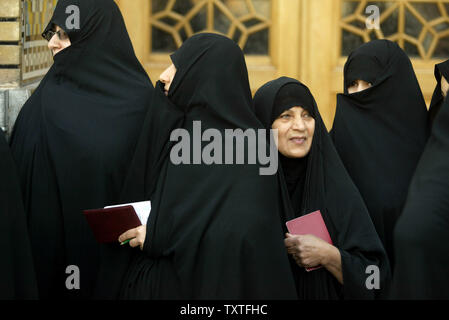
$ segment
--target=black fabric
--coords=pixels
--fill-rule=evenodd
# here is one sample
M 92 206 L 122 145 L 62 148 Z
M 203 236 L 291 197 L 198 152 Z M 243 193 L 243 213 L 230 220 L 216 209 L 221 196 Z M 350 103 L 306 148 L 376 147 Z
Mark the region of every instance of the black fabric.
M 185 113 L 178 108 L 165 96 L 163 83 L 158 81 L 148 109 L 133 159 L 120 196 L 120 203 L 130 203 L 150 199 L 155 189 L 157 180 L 169 154 L 171 144 L 169 140 L 171 132 L 182 125 Z M 133 249 L 128 246 L 120 246 L 116 244 L 104 245 L 101 260 L 101 265 L 97 281 L 94 299 L 115 300 L 120 298 L 122 287 L 129 285 L 131 281 L 124 278 L 131 262 L 145 270 L 145 266 L 149 264 L 148 272 L 150 276 L 154 275 L 150 271 L 153 260 L 147 259 L 145 255 L 141 254 L 138 248 Z M 142 292 L 136 293 L 136 297 L 143 300 L 147 291 L 144 286 Z M 139 276 L 138 272 L 134 274 L 130 271 L 128 272 L 134 276 Z M 168 287 L 166 283 L 161 288 Z M 156 275 L 153 279 L 160 279 Z M 155 281 L 150 281 L 153 286 Z M 151 215 L 155 214 L 153 209 Z
M 87 298 L 91 296 L 99 262 L 99 247 L 81 211 L 85 209 L 99 208 L 119 202 L 120 191 L 130 162 L 153 90 L 151 82 L 135 56 L 121 13 L 113 0 L 59 0 L 46 32 L 56 24 L 67 31 L 72 45 L 55 55 L 53 65 L 34 93 L 23 107 L 15 125 L 11 143 L 12 154 L 16 161 L 22 186 L 39 289 L 40 298 Z M 80 271 L 80 290 L 67 290 L 64 283 L 69 275 L 64 272 L 68 265 L 76 265 Z M 65 24 L 67 18 L 66 9 L 69 5 L 77 5 L 81 14 L 80 29 L 68 30 Z
M 403 213 L 397 223 L 394 234 L 396 263 L 393 280 L 392 297 L 396 299 L 449 299 L 449 275 L 448 271 L 449 259 L 449 126 L 449 102 L 447 98 L 435 120 L 431 135 L 412 181 Z
M 442 76 L 444 76 L 448 82 L 449 80 L 449 59 L 443 62 L 435 65 L 435 70 L 434 72 L 437 83 L 436 87 L 434 91 L 429 109 L 429 120 L 431 125 L 433 123 L 444 101 L 444 97 L 442 93 L 441 84 Z
M 143 253 L 135 257 L 125 278 L 121 298 L 130 299 L 296 299 L 293 277 L 283 243 L 283 238 L 277 194 L 276 176 L 260 176 L 258 165 L 183 164 L 175 165 L 166 154 L 158 171 L 157 181 L 146 178 L 146 186 L 134 190 L 133 184 L 126 193 L 132 200 L 152 199 L 152 210 L 148 223 Z M 225 129 L 263 128 L 252 111 L 251 97 L 246 66 L 242 51 L 233 41 L 223 36 L 208 33 L 192 36 L 171 56 L 177 72 L 168 94 L 168 98 L 182 115 L 180 126 L 193 136 L 193 121 L 201 121 L 202 131 L 213 127 L 223 134 Z M 149 136 L 150 142 L 138 144 L 145 150 L 137 150 L 137 155 L 153 154 L 153 139 Z M 163 122 L 153 124 L 156 128 L 145 126 L 143 132 L 166 132 L 168 126 Z M 147 177 L 153 177 L 148 172 L 155 172 L 152 165 L 159 162 L 151 155 L 148 159 Z M 167 143 L 168 149 L 172 150 L 173 143 Z M 156 147 L 156 158 L 160 150 Z M 176 121 L 169 122 L 176 126 Z
M 0 251 L 2 254 L 2 258 L 0 262 L 0 300 L 25 299 L 37 299 L 38 296 L 34 268 L 27 228 L 20 187 L 16 169 L 2 130 L 0 129 L 0 231 L 2 238 L 0 245 Z
M 345 93 L 337 95 L 337 109 L 331 134 L 336 148 L 349 174 L 362 195 L 375 226 L 387 252 L 392 266 L 394 265 L 393 248 L 393 229 L 403 207 L 410 181 L 423 150 L 428 136 L 427 108 L 409 58 L 397 44 L 387 40 L 375 40 L 361 46 L 350 55 L 345 65 L 344 72 Z M 353 80 L 358 78 L 372 83 L 372 87 L 360 92 L 348 94 L 348 87 Z M 365 64 L 371 68 L 360 69 L 352 67 Z
M 373 299 L 377 292 L 366 288 L 366 268 L 370 265 L 375 265 L 379 267 L 381 279 L 381 289 L 390 278 L 390 269 L 386 253 L 378 236 L 360 194 L 345 169 L 334 147 L 321 117 L 313 96 L 305 85 L 294 79 L 283 77 L 266 84 L 257 91 L 254 100 L 256 113 L 266 128 L 271 128 L 272 124 L 285 109 L 275 105 L 277 96 L 284 86 L 290 86 L 294 85 L 297 89 L 297 94 L 304 95 L 302 101 L 312 101 L 312 106 L 304 106 L 315 120 L 315 129 L 311 149 L 306 160 L 306 171 L 303 182 L 298 180 L 298 184 L 304 184 L 304 188 L 297 188 L 290 201 L 284 201 L 288 198 L 284 183 L 289 180 L 289 171 L 285 171 L 283 165 L 280 183 L 283 188 L 282 196 L 287 214 L 284 219 L 289 220 L 320 209 L 334 245 L 339 249 L 341 255 L 344 286 L 340 285 L 333 275 L 324 268 L 310 272 L 306 271 L 293 262 L 292 267 L 295 273 L 298 293 L 300 299 Z M 304 166 L 304 159 L 294 159 L 299 167 Z

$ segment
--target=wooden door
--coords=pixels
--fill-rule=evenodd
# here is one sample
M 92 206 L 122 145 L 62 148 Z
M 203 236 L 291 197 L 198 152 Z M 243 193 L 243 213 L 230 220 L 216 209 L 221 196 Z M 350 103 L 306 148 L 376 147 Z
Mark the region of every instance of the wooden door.
M 358 0 L 116 0 L 121 9 L 138 57 L 154 82 L 170 63 L 169 54 L 178 48 L 186 38 L 197 32 L 216 32 L 224 34 L 236 41 L 245 52 L 251 85 L 253 92 L 266 82 L 280 76 L 290 76 L 303 81 L 311 90 L 315 97 L 327 127 L 331 127 L 335 111 L 336 94 L 343 90 L 343 67 L 348 54 L 364 42 L 378 38 L 386 38 L 397 42 L 411 58 L 425 97 L 429 101 L 435 85 L 433 73 L 434 64 L 449 58 L 449 0 L 382 0 L 378 1 Z M 380 10 L 379 29 L 367 29 L 365 22 L 369 15 L 365 11 L 369 5 L 376 5 Z

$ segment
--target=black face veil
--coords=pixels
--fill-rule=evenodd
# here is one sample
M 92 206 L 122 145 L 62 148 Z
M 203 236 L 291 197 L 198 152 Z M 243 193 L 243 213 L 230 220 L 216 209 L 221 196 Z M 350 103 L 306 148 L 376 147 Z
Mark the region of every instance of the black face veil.
M 38 281 L 39 291 L 42 298 L 70 296 L 84 298 L 90 296 L 95 280 L 98 261 L 98 246 L 88 225 L 81 213 L 83 209 L 98 208 L 118 202 L 120 192 L 153 89 L 150 80 L 136 58 L 119 9 L 112 0 L 59 0 L 46 32 L 57 24 L 68 33 L 72 45 L 54 56 L 54 64 L 37 89 L 21 110 L 13 134 L 11 144 L 12 152 L 18 167 L 22 187 Z M 76 265 L 80 271 L 80 290 L 67 291 L 65 268 L 70 265 Z M 66 8 L 74 5 L 78 7 L 80 14 L 80 29 L 71 29 L 65 24 L 67 19 Z
M 383 242 L 390 259 L 393 259 L 392 236 L 395 223 L 402 209 L 411 178 L 424 148 L 428 136 L 427 108 L 409 58 L 397 44 L 387 40 L 375 40 L 361 46 L 350 55 L 345 66 L 345 94 L 338 94 L 336 114 L 331 134 L 336 148 L 345 166 L 364 199 L 379 236 Z M 372 87 L 350 95 L 347 90 L 351 82 L 358 79 L 371 82 Z
M 434 122 L 436 117 L 442 106 L 444 101 L 444 97 L 442 93 L 441 82 L 443 76 L 449 82 L 449 60 L 448 60 L 435 65 L 435 76 L 437 83 L 436 87 L 434 91 L 429 109 L 429 119 L 431 124 Z
M 167 154 L 158 175 L 154 191 L 144 195 L 152 200 L 152 211 L 148 222 L 144 251 L 132 264 L 124 281 L 122 298 L 133 299 L 296 299 L 294 283 L 284 246 L 277 195 L 276 176 L 260 176 L 258 165 L 246 164 L 174 164 Z M 255 129 L 262 128 L 253 112 L 246 65 L 242 51 L 231 39 L 215 34 L 200 34 L 189 38 L 171 58 L 178 71 L 168 93 L 169 100 L 183 116 L 178 128 L 185 130 L 194 140 L 194 121 L 201 122 L 201 133 L 208 129 L 217 129 L 224 138 L 226 129 Z M 145 127 L 143 131 L 166 132 L 166 124 L 154 122 L 157 129 Z M 138 148 L 137 155 L 152 154 L 152 149 L 144 153 Z M 153 144 L 148 136 L 150 143 L 138 144 L 143 148 Z M 148 163 L 158 163 L 148 156 Z M 145 181 L 151 185 L 156 181 Z M 173 142 L 169 146 L 173 151 Z M 166 103 L 160 107 L 170 106 Z
M 375 295 L 375 291 L 367 289 L 365 285 L 366 275 L 366 267 L 370 265 L 377 265 L 381 273 L 381 286 L 384 286 L 390 275 L 390 269 L 385 251 L 371 221 L 364 203 L 359 193 L 344 167 L 333 145 L 312 95 L 306 86 L 294 79 L 283 77 L 265 84 L 255 95 L 254 102 L 256 113 L 266 128 L 271 128 L 272 124 L 283 111 L 294 106 L 301 106 L 309 111 L 311 116 L 315 119 L 315 130 L 311 149 L 304 164 L 304 159 L 291 159 L 290 167 L 295 160 L 297 166 L 306 168 L 303 178 L 297 180 L 297 186 L 293 188 L 294 192 L 288 192 L 284 179 L 288 181 L 291 169 L 285 170 L 284 165 L 280 169 L 284 172 L 279 176 L 285 215 L 284 219 L 289 220 L 320 209 L 334 244 L 340 251 L 342 259 L 342 267 L 344 283 L 343 288 L 332 275 L 325 269 L 316 270 L 308 273 L 293 262 L 292 267 L 295 273 L 298 293 L 300 298 L 307 299 L 372 299 Z M 290 99 L 286 98 L 285 94 L 289 95 Z M 284 98 L 280 99 L 280 93 Z

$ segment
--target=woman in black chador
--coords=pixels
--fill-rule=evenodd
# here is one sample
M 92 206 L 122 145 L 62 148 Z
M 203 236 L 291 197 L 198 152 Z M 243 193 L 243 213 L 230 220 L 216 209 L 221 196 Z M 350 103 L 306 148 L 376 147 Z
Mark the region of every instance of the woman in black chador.
M 286 249 L 293 259 L 292 263 L 299 299 L 372 299 L 378 291 L 367 287 L 366 283 L 373 285 L 367 278 L 372 271 L 367 272 L 368 266 L 376 266 L 380 272 L 377 290 L 382 288 L 391 275 L 387 256 L 360 195 L 344 167 L 334 147 L 318 110 L 315 100 L 306 86 L 294 79 L 283 77 L 266 84 L 257 91 L 254 100 L 256 114 L 267 129 L 278 129 L 278 139 L 280 182 L 285 209 L 284 222 L 315 211 L 320 210 L 332 240 L 332 245 L 312 235 L 295 236 L 288 233 L 285 242 Z M 314 268 L 319 266 L 325 267 L 320 269 L 306 272 L 304 267 Z
M 411 178 L 424 148 L 428 135 L 428 117 L 426 105 L 409 58 L 397 44 L 387 40 L 375 40 L 361 46 L 349 56 L 344 69 L 344 93 L 337 96 L 337 110 L 331 134 L 336 148 L 349 174 L 362 195 L 374 224 L 387 252 L 392 267 L 394 266 L 393 245 L 392 240 L 394 226 L 402 210 Z
M 90 298 L 95 281 L 99 259 L 99 248 L 82 213 L 84 209 L 98 208 L 119 202 L 119 196 L 153 89 L 151 82 L 136 58 L 120 12 L 113 0 L 59 0 L 53 16 L 43 35 L 50 41 L 49 46 L 55 55 L 53 65 L 37 89 L 21 110 L 12 136 L 11 149 L 19 171 L 37 277 L 40 298 Z M 78 266 L 80 274 L 79 290 L 67 290 L 66 278 L 76 273 L 65 274 L 68 265 Z M 80 15 L 71 16 L 65 12 L 69 6 L 78 8 Z M 74 276 L 67 281 L 73 286 L 77 284 Z M 76 24 L 77 17 L 80 23 Z
M 0 128 L 0 233 L 2 237 L 0 244 L 0 251 L 2 255 L 0 262 L 0 300 L 25 299 L 38 299 L 34 269 L 25 216 L 19 184 L 15 166 L 2 130 Z
M 429 109 L 429 119 L 432 125 L 433 121 L 434 123 L 435 118 L 440 110 L 448 91 L 449 87 L 449 60 L 440 63 L 435 65 L 435 72 L 434 72 L 437 83 L 436 87 L 434 91 Z
M 393 280 L 392 298 L 399 299 L 449 299 L 449 274 L 448 270 L 449 262 L 449 101 L 445 99 L 440 110 L 434 119 L 432 132 L 413 178 L 402 214 L 397 223 L 394 233 L 394 245 L 396 261 Z
M 171 57 L 173 65 L 164 73 L 154 95 L 158 100 L 158 110 L 171 110 L 169 116 L 157 122 L 148 118 L 138 147 L 132 173 L 124 193 L 128 201 L 152 199 L 152 210 L 147 226 L 125 232 L 118 241 L 134 238 L 129 244 L 134 247 L 140 246 L 143 252 L 137 251 L 123 282 L 121 298 L 128 299 L 296 299 L 296 294 L 287 254 L 284 248 L 276 175 L 260 175 L 258 164 L 224 164 L 224 153 L 233 152 L 235 162 L 236 154 L 235 144 L 225 147 L 225 129 L 263 129 L 254 114 L 246 66 L 242 50 L 232 40 L 219 35 L 206 33 L 192 36 Z M 175 141 L 165 144 L 172 128 L 183 129 L 191 138 L 191 144 L 202 143 L 195 140 L 195 132 L 203 134 L 208 129 L 216 129 L 221 137 L 209 137 L 209 141 L 223 138 L 223 148 L 214 152 L 224 151 L 220 157 L 223 164 L 216 163 L 206 164 L 203 159 L 200 164 L 174 164 L 173 157 L 178 157 L 180 152 Z M 191 148 L 190 161 L 199 155 Z M 202 146 L 205 151 L 208 143 L 203 142 Z M 149 113 L 153 113 L 153 102 Z M 252 152 L 257 152 L 257 148 L 252 148 Z

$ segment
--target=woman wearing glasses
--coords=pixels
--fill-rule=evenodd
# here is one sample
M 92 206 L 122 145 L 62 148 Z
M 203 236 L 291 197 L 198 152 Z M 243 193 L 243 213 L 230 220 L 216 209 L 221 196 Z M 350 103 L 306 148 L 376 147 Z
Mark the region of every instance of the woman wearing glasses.
M 48 47 L 51 51 L 53 55 L 54 56 L 61 51 L 71 45 L 70 39 L 68 35 L 61 27 L 57 25 L 53 25 L 50 30 L 43 34 L 43 36 L 48 42 Z
M 99 261 L 99 248 L 87 223 L 81 213 L 83 209 L 98 208 L 119 202 L 119 194 L 153 89 L 149 78 L 135 56 L 121 13 L 113 0 L 59 0 L 53 16 L 43 35 L 49 41 L 48 45 L 54 56 L 54 64 L 21 111 L 15 126 L 11 142 L 11 149 L 18 168 L 27 218 L 40 298 L 89 298 L 93 292 Z M 70 29 L 66 24 L 67 17 L 66 8 L 75 4 L 81 12 L 79 29 Z

